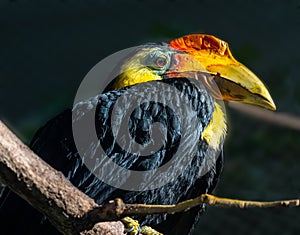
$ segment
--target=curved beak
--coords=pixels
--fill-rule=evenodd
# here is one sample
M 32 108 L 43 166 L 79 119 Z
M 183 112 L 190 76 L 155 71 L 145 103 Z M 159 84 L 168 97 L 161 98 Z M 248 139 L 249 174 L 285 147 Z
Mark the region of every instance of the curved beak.
M 239 101 L 264 107 L 271 110 L 275 110 L 276 107 L 267 89 L 260 79 L 244 65 L 239 62 L 232 56 L 227 43 L 213 36 L 200 34 L 195 34 L 182 37 L 174 40 L 170 42 L 170 47 L 178 51 L 172 58 L 176 61 L 166 75 L 170 77 L 191 77 L 203 79 L 204 83 L 212 92 L 216 99 L 230 100 Z

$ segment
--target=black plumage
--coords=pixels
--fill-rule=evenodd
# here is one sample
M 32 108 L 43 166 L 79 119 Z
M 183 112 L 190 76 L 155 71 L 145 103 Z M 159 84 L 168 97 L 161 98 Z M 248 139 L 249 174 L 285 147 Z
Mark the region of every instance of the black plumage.
M 206 193 L 211 192 L 215 185 L 221 170 L 222 158 L 218 158 L 217 165 L 202 177 L 201 172 L 203 158 L 214 154 L 214 150 L 210 149 L 207 143 L 200 138 L 202 132 L 208 124 L 213 112 L 213 100 L 202 84 L 195 86 L 186 79 L 168 79 L 168 80 L 149 82 L 145 91 L 150 101 L 144 102 L 144 95 L 137 86 L 127 87 L 117 90 L 110 91 L 93 98 L 80 102 L 73 108 L 73 118 L 71 110 L 67 110 L 50 121 L 37 132 L 31 143 L 31 149 L 55 168 L 65 174 L 76 187 L 93 198 L 100 204 L 112 199 L 119 197 L 128 203 L 167 204 L 171 204 Z M 176 152 L 179 145 L 184 137 L 180 117 L 181 116 L 168 106 L 177 107 L 181 111 L 187 103 L 191 104 L 196 111 L 194 117 L 184 117 L 190 121 L 198 121 L 198 143 L 190 143 L 189 147 L 193 146 L 198 149 L 189 167 L 180 174 L 176 181 L 171 182 L 157 189 L 138 192 L 118 189 L 104 183 L 95 176 L 82 162 L 73 139 L 72 126 L 84 121 L 90 115 L 95 115 L 95 125 L 98 138 L 102 148 L 111 159 L 120 166 L 132 170 L 142 171 L 155 169 L 160 166 L 166 164 Z M 150 128 L 152 124 L 158 122 L 166 128 L 167 132 L 163 146 L 156 152 L 147 156 L 140 156 L 139 152 L 131 153 L 121 148 L 114 138 L 112 131 L 110 116 L 113 108 L 126 116 L 126 106 L 132 97 L 139 104 L 130 115 L 128 126 L 131 137 L 137 142 L 145 145 L 151 141 Z M 172 215 L 151 215 L 139 219 L 141 223 L 150 225 L 166 234 L 187 234 L 191 229 L 199 213 L 204 208 L 196 208 L 188 212 Z M 45 234 L 54 234 L 54 230 L 48 228 L 49 225 L 47 221 L 42 222 L 42 217 L 32 212 L 36 218 L 29 221 L 26 225 L 27 229 L 32 229 L 28 234 L 39 234 L 41 230 Z M 89 153 L 97 153 L 98 143 L 90 143 L 91 148 L 83 150 L 92 160 L 95 167 L 95 172 L 101 173 L 101 156 L 93 156 Z M 1 211 L 11 209 L 10 204 L 16 202 L 15 195 L 12 201 L 9 197 Z M 111 169 L 111 177 L 119 177 L 126 182 L 126 176 L 118 174 L 115 169 Z M 179 90 L 186 103 L 182 104 L 176 95 Z M 163 92 L 163 101 L 157 103 L 159 92 Z M 15 234 L 27 230 L 20 227 L 16 227 Z M 121 95 L 124 100 L 115 107 L 116 102 Z M 160 83 L 167 84 L 166 89 L 162 89 Z M 10 212 L 6 211 L 7 219 L 8 221 Z M 91 113 L 95 105 L 96 113 Z M 19 200 L 18 205 L 25 204 Z M 31 209 L 26 206 L 27 211 Z M 188 149 L 185 154 L 189 154 Z

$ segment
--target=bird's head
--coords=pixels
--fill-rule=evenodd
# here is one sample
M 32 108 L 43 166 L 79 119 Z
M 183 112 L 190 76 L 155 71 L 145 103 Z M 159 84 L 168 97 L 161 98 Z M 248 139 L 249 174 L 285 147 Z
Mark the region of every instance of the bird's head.
M 267 89 L 260 79 L 245 66 L 236 60 L 235 60 L 230 51 L 227 43 L 213 36 L 201 34 L 193 34 L 176 39 L 167 44 L 152 44 L 139 48 L 122 66 L 122 73 L 118 79 L 114 82 L 113 88 L 116 89 L 144 82 L 169 78 L 189 78 L 200 79 L 212 93 L 215 99 L 239 101 L 256 105 L 275 111 L 276 107 Z

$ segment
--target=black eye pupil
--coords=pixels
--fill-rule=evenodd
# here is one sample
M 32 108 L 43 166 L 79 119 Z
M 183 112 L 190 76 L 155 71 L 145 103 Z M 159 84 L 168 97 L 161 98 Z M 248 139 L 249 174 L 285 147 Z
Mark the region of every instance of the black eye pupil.
M 167 61 L 168 60 L 164 57 L 158 57 L 155 62 L 158 67 L 164 67 L 166 65 Z

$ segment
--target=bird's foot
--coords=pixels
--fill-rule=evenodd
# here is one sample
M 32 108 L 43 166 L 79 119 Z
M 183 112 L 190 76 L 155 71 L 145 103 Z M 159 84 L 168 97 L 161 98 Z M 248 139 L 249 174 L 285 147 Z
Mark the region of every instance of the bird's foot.
M 124 217 L 126 218 L 122 218 L 121 221 L 124 224 L 125 228 L 124 233 L 127 233 L 129 235 L 136 235 L 140 234 L 140 225 L 138 221 L 133 219 L 129 217 Z
M 148 226 L 142 226 L 140 229 L 140 233 L 146 235 L 163 235 L 163 234 Z
M 144 226 L 140 227 L 140 225 L 138 221 L 133 219 L 129 217 L 126 217 L 120 220 L 124 224 L 125 228 L 124 233 L 126 233 L 129 235 L 137 235 L 141 234 L 146 235 L 162 235 L 164 234 L 160 233 L 157 231 L 148 226 Z

